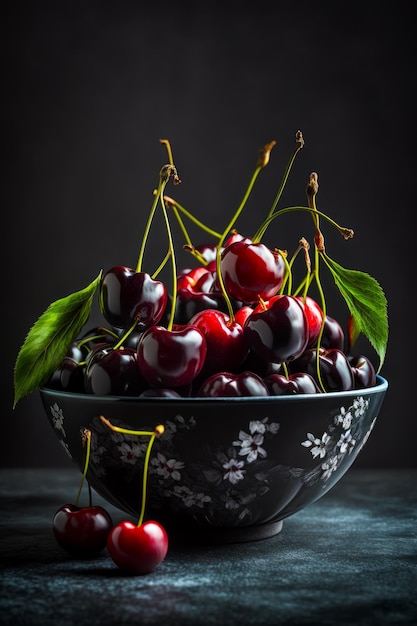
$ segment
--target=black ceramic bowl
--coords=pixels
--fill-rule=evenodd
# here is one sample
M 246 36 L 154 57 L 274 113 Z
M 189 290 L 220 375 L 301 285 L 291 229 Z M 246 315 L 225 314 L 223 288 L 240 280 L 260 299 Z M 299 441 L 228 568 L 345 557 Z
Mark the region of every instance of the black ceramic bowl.
M 222 398 L 158 398 L 106 397 L 57 391 L 44 388 L 39 392 L 50 423 L 63 446 L 82 472 L 85 461 L 85 449 L 82 444 L 81 433 L 87 427 L 91 432 L 91 453 L 87 479 L 96 492 L 118 508 L 134 516 L 140 515 L 144 460 L 149 437 L 116 433 L 102 422 L 101 415 L 117 426 L 132 430 L 152 431 L 160 423 L 166 430 L 155 441 L 151 451 L 145 517 L 155 519 L 163 524 L 174 541 L 238 542 L 270 537 L 281 530 L 283 520 L 321 497 L 338 482 L 352 464 L 371 433 L 388 387 L 387 381 L 378 375 L 376 386 L 366 389 L 324 394 L 271 397 Z

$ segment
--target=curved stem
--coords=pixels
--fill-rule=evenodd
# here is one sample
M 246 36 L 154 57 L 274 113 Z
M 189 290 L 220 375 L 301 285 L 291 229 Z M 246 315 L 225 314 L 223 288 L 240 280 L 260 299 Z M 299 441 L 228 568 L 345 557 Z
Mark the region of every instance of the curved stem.
M 161 178 L 154 198 L 148 218 L 145 228 L 143 236 L 139 255 L 136 268 L 136 272 L 141 272 L 142 268 L 144 253 L 151 226 L 159 199 L 162 194 L 168 180 L 163 180 Z
M 123 345 L 124 342 L 134 330 L 136 328 L 137 324 L 137 320 L 135 320 L 132 324 L 130 328 L 125 332 L 119 340 L 113 347 L 112 349 L 115 350 L 119 348 Z
M 291 156 L 290 157 L 288 162 L 281 182 L 276 196 L 274 201 L 268 214 L 268 218 L 274 213 L 286 184 L 288 177 L 296 157 L 298 153 L 304 145 L 304 142 L 301 131 L 297 131 L 296 136 L 296 145 Z
M 215 231 L 204 224 L 194 216 L 181 205 L 176 201 L 168 196 L 164 195 L 164 202 L 169 205 L 176 209 L 178 215 L 180 211 L 187 217 L 197 226 L 203 230 L 217 239 L 221 238 L 221 234 Z
M 277 211 L 266 220 L 258 231 L 256 236 L 259 240 L 263 235 L 269 225 L 273 220 L 282 215 L 291 212 L 302 211 L 317 215 L 325 219 L 338 230 L 345 240 L 352 238 L 354 236 L 354 232 L 351 228 L 342 227 L 326 214 L 317 209 L 301 205 L 296 205 L 284 208 Z

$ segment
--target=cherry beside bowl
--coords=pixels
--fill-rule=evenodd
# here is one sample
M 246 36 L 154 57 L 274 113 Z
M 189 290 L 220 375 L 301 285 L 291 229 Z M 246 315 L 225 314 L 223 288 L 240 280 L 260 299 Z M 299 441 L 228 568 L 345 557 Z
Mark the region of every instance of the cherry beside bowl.
M 370 435 L 381 408 L 388 385 L 387 380 L 378 375 L 375 387 L 327 394 L 233 398 L 150 398 L 98 396 L 65 392 L 44 388 L 40 390 L 43 405 L 52 428 L 77 467 L 83 472 L 85 461 L 85 449 L 82 444 L 82 432 L 87 428 L 91 433 L 91 451 L 87 479 L 93 489 L 109 502 L 130 515 L 138 516 L 141 508 L 144 460 L 149 437 L 114 432 L 100 419 L 102 415 L 114 425 L 130 430 L 151 431 L 159 424 L 164 425 L 164 433 L 155 440 L 151 452 L 147 487 L 146 516 L 161 522 L 173 542 L 224 543 L 248 541 L 270 537 L 281 531 L 283 520 L 320 498 L 339 481 L 352 464 Z

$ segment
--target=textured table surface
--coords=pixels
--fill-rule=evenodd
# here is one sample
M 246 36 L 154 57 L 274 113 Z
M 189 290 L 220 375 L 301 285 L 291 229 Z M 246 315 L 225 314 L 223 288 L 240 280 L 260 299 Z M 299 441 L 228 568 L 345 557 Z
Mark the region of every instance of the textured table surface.
M 124 576 L 115 566 L 105 551 L 97 559 L 79 561 L 69 558 L 54 541 L 51 528 L 52 515 L 63 504 L 74 499 L 81 480 L 77 470 L 0 470 L 0 558 L 0 625 L 60 626 L 146 624 L 269 626 L 304 624 L 347 625 L 417 624 L 417 470 L 365 470 L 352 468 L 334 488 L 320 500 L 286 520 L 281 533 L 272 538 L 250 543 L 203 547 L 171 545 L 167 557 L 152 574 L 138 577 Z M 116 523 L 126 518 L 125 514 L 104 503 Z M 94 496 L 94 504 L 104 504 L 100 497 Z

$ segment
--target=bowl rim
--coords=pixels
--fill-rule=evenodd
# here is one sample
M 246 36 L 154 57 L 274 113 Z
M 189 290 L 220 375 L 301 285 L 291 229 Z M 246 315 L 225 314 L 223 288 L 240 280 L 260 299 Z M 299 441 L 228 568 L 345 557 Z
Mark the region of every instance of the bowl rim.
M 274 396 L 250 396 L 228 397 L 169 397 L 149 396 L 149 397 L 110 395 L 97 395 L 85 393 L 77 393 L 54 389 L 44 386 L 39 389 L 40 395 L 47 395 L 59 398 L 72 398 L 89 402 L 111 403 L 118 402 L 134 403 L 145 404 L 149 403 L 160 404 L 175 404 L 179 405 L 188 404 L 200 404 L 241 403 L 243 402 L 252 404 L 263 403 L 268 403 L 273 404 L 281 402 L 305 402 L 307 401 L 318 402 L 326 398 L 338 398 L 354 397 L 360 395 L 371 395 L 386 392 L 389 385 L 388 380 L 378 374 L 377 377 L 377 384 L 372 387 L 350 389 L 352 390 L 310 394 L 301 394 Z

